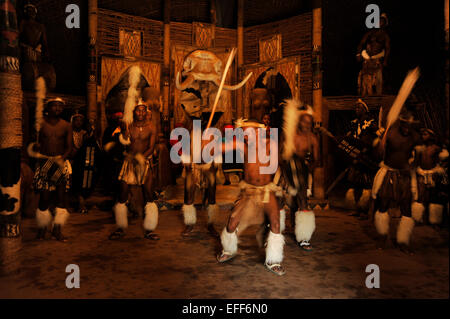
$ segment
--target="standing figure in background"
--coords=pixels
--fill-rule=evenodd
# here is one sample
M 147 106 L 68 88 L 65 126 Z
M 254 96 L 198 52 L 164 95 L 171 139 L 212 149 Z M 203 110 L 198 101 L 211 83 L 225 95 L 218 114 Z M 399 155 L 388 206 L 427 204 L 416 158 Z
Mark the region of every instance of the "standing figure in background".
M 83 147 L 87 137 L 87 131 L 83 129 L 84 123 L 84 116 L 77 111 L 71 118 L 72 127 L 73 133 L 73 148 L 71 154 L 71 164 L 73 169 L 72 180 L 72 188 L 71 186 L 72 193 L 76 198 L 79 203 L 79 207 L 78 208 L 81 213 L 87 213 L 84 199 L 81 195 L 84 161 L 85 159 L 81 151 L 82 147 Z
M 387 130 L 384 143 L 380 143 L 384 157 L 379 169 L 374 179 L 372 191 L 372 198 L 376 201 L 374 206 L 378 208 L 375 214 L 375 226 L 380 238 L 379 248 L 384 248 L 389 234 L 390 218 L 388 210 L 392 205 L 399 206 L 402 216 L 397 229 L 397 243 L 402 251 L 411 254 L 410 241 L 415 224 L 412 214 L 411 207 L 415 186 L 411 164 L 411 160 L 414 148 L 420 143 L 420 136 L 413 128 L 413 124 L 417 123 L 414 119 L 413 115 L 408 111 L 403 111 L 396 122 Z
M 441 225 L 443 218 L 443 212 L 445 200 L 441 194 L 446 192 L 443 183 L 445 172 L 440 163 L 448 158 L 448 151 L 442 148 L 438 143 L 436 134 L 432 130 L 424 128 L 421 133 L 423 144 L 415 147 L 415 156 L 417 180 L 417 195 L 412 206 L 412 216 L 416 222 L 424 222 L 423 217 L 425 211 L 428 208 L 429 223 L 436 226 Z
M 152 175 L 151 164 L 156 138 L 156 129 L 152 124 L 148 116 L 148 110 L 146 104 L 137 104 L 132 111 L 133 115 L 133 120 L 129 126 L 124 123 L 119 138 L 120 142 L 126 146 L 126 155 L 118 178 L 120 182 L 120 191 L 118 200 L 113 208 L 116 222 L 117 229 L 109 236 L 109 239 L 118 239 L 123 237 L 128 226 L 128 208 L 126 204 L 129 195 L 130 187 L 134 185 L 141 186 L 143 191 L 146 204 L 143 211 L 145 215 L 143 225 L 145 231 L 144 238 L 154 240 L 159 240 L 159 236 L 152 232 L 157 228 L 158 220 L 158 207 L 154 202 L 152 184 L 153 180 Z M 142 211 L 142 206 L 138 208 Z
M 44 240 L 47 228 L 51 226 L 52 218 L 50 211 L 50 206 L 55 204 L 55 215 L 52 236 L 61 241 L 66 241 L 66 237 L 62 234 L 61 229 L 68 219 L 69 214 L 66 208 L 65 194 L 70 188 L 70 176 L 72 172 L 71 166 L 68 158 L 72 150 L 73 141 L 71 124 L 60 118 L 65 103 L 61 98 L 56 98 L 48 101 L 46 109 L 48 115 L 44 117 L 38 137 L 38 153 L 33 156 L 38 158 L 37 164 L 33 181 L 33 185 L 36 192 L 40 194 L 39 206 L 36 212 L 36 219 L 39 228 L 37 238 Z
M 36 21 L 37 11 L 36 5 L 28 4 L 24 7 L 25 17 L 20 24 L 20 34 L 19 38 L 21 50 L 21 59 L 20 63 L 22 76 L 22 84 L 25 90 L 31 90 L 34 88 L 35 80 L 40 76 L 44 77 L 48 91 L 54 89 L 56 85 L 56 74 L 53 66 L 49 63 L 50 59 L 47 41 L 45 26 L 42 24 Z
M 350 203 L 354 201 L 357 209 L 356 213 L 352 214 L 354 216 L 360 216 L 361 219 L 367 219 L 367 215 L 371 190 L 373 183 L 373 179 L 376 173 L 376 166 L 369 166 L 366 161 L 359 160 L 363 158 L 374 158 L 374 146 L 380 140 L 376 138 L 383 133 L 378 130 L 377 121 L 370 116 L 369 110 L 367 104 L 359 98 L 355 106 L 355 112 L 356 118 L 351 121 L 351 126 L 350 131 L 346 134 L 348 139 L 352 141 L 352 144 L 356 146 L 360 151 L 359 158 L 353 160 L 352 164 L 349 168 L 346 176 L 349 183 L 350 187 L 346 193 L 346 201 Z
M 383 88 L 383 68 L 386 67 L 390 52 L 390 38 L 386 31 L 386 27 L 388 23 L 387 16 L 384 12 L 380 18 L 380 28 L 374 28 L 367 32 L 363 37 L 358 47 L 357 60 L 362 63 L 362 68 L 358 76 L 358 94 L 362 96 L 373 95 L 381 95 Z
M 270 110 L 271 104 L 271 97 L 268 90 L 265 88 L 254 88 L 251 93 L 251 118 L 256 118 L 254 119 L 262 120 L 265 115 L 267 115 Z M 270 120 L 270 114 L 269 116 L 269 122 Z
M 300 102 L 296 100 L 287 100 L 284 110 L 283 137 L 283 141 L 282 160 L 281 164 L 283 175 L 287 185 L 288 200 L 287 201 L 291 214 L 292 225 L 295 225 L 295 233 L 297 244 L 303 249 L 308 251 L 313 249 L 310 243 L 311 237 L 315 229 L 315 216 L 313 211 L 309 207 L 308 203 L 309 179 L 310 173 L 318 163 L 319 157 L 319 143 L 316 135 L 312 132 L 313 122 L 313 112 L 311 106 L 301 106 Z M 282 220 L 283 225 L 283 215 Z
M 160 193 L 170 184 L 171 174 L 170 166 L 166 165 L 169 159 L 169 152 L 163 135 L 161 122 L 162 100 L 160 93 L 157 89 L 150 87 L 146 87 L 142 93 L 143 104 L 147 105 L 152 124 L 156 131 L 156 136 L 155 149 L 152 163 L 155 183 L 154 187 L 157 192 Z

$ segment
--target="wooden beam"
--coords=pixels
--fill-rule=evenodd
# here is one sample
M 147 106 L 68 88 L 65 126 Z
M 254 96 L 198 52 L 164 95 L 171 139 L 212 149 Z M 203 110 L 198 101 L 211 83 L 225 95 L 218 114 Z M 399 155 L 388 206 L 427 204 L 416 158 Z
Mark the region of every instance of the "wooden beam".
M 89 71 L 87 86 L 87 116 L 89 120 L 96 120 L 97 116 L 97 41 L 98 11 L 98 5 L 97 0 L 88 0 L 88 28 L 89 50 L 88 54 L 89 60 L 88 73 Z
M 213 48 L 215 45 L 215 30 L 217 22 L 217 17 L 216 4 L 215 0 L 210 0 L 210 7 L 211 23 L 212 33 L 211 31 L 212 37 L 211 41 Z
M 238 0 L 238 11 L 237 24 L 238 22 L 237 31 L 237 67 L 238 79 L 241 72 L 241 68 L 244 63 L 244 0 Z M 243 103 L 243 94 L 242 89 L 236 91 L 236 117 L 239 118 L 244 116 Z
M 449 51 L 449 0 L 445 0 L 444 7 L 444 13 L 445 19 L 444 23 L 445 31 L 445 50 L 447 53 L 445 54 L 446 58 L 445 67 L 445 73 L 446 81 L 445 85 L 446 103 L 447 107 L 446 108 L 446 118 L 448 119 L 450 115 L 449 112 L 449 106 L 448 108 L 449 102 L 449 59 L 448 55 Z M 450 134 L 450 127 L 447 121 L 447 136 L 449 136 Z
M 169 122 L 169 102 L 170 94 L 169 90 L 170 78 L 169 80 L 170 74 L 170 16 L 171 4 L 170 0 L 164 0 L 164 20 L 163 59 L 162 81 L 163 93 L 163 110 L 162 110 L 164 126 L 171 125 L 167 122 Z M 166 127 L 163 127 L 163 131 L 165 131 Z
M 312 53 L 312 62 L 313 72 L 312 76 L 313 88 L 313 107 L 316 121 L 315 125 L 322 126 L 323 122 L 322 86 L 322 72 L 321 68 L 322 52 L 321 44 L 322 44 L 322 0 L 313 0 L 313 10 L 312 33 L 312 44 L 313 48 Z M 321 151 L 320 153 L 321 161 L 320 165 L 314 171 L 314 185 L 313 194 L 316 199 L 325 199 L 325 181 L 323 161 L 324 146 L 321 142 Z

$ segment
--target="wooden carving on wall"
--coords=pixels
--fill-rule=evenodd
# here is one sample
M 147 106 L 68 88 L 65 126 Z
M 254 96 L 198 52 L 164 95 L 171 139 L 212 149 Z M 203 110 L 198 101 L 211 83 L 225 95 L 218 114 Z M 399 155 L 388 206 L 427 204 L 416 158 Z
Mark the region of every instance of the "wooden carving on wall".
M 199 48 L 209 48 L 214 46 L 214 40 L 213 42 L 214 36 L 214 28 L 212 28 L 212 25 L 204 23 L 194 22 L 193 21 L 192 28 L 193 32 L 192 33 L 192 46 Z
M 198 48 L 187 46 L 173 45 L 171 57 L 172 59 L 170 81 L 170 88 L 171 101 L 170 105 L 173 105 L 173 114 L 174 124 L 185 121 L 185 113 L 181 107 L 179 101 L 180 95 L 180 91 L 175 88 L 175 77 L 178 72 L 182 72 L 183 68 L 183 62 L 187 55 Z M 217 126 L 226 122 L 231 122 L 233 115 L 234 105 L 233 101 L 234 92 L 223 90 L 221 96 L 221 100 L 227 111 L 224 113 L 219 121 Z M 216 55 L 216 56 L 222 60 L 223 66 L 225 66 L 229 55 L 228 51 L 222 49 L 213 51 Z M 227 84 L 231 84 L 235 73 L 235 66 L 233 62 L 228 72 L 225 83 Z
M 280 73 L 284 78 L 288 84 L 293 96 L 297 98 L 301 98 L 299 85 L 300 81 L 300 57 L 290 57 L 278 61 L 274 63 L 270 63 L 266 62 L 253 64 L 244 66 L 242 70 L 241 78 L 245 78 L 250 72 L 254 72 L 252 76 L 244 87 L 243 95 L 244 117 L 248 117 L 250 114 L 250 106 L 251 102 L 250 99 L 252 90 L 255 86 L 257 80 L 260 75 L 271 67 L 274 69 L 270 71 L 273 75 Z
M 142 56 L 142 32 L 138 31 L 128 31 L 121 29 L 119 32 L 119 42 L 120 54 L 126 56 L 130 56 L 137 57 Z
M 269 37 L 261 38 L 259 41 L 259 52 L 260 62 L 273 61 L 278 60 L 282 58 L 282 41 L 281 34 L 277 34 Z
M 116 58 L 102 57 L 101 70 L 101 83 L 102 99 L 106 99 L 107 94 L 116 84 L 119 80 L 125 70 L 129 67 L 133 65 L 138 65 L 141 69 L 143 74 L 147 81 L 150 86 L 160 90 L 160 81 L 161 67 L 159 63 L 144 61 L 129 61 L 122 59 Z

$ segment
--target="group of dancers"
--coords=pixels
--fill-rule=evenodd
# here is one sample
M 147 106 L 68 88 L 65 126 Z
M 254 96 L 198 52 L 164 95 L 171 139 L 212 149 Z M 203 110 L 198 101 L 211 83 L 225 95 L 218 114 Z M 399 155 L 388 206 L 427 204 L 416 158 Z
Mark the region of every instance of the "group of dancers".
M 255 162 L 248 161 L 249 143 L 247 136 L 243 141 L 231 141 L 233 149 L 241 149 L 244 155 L 243 178 L 239 184 L 240 192 L 224 228 L 219 234 L 214 229 L 214 223 L 219 207 L 215 200 L 216 174 L 221 166 L 215 162 L 195 164 L 184 162 L 185 193 L 182 211 L 186 228 L 181 234 L 187 238 L 192 232 L 197 220 L 194 198 L 196 179 L 199 174 L 204 177 L 208 216 L 208 230 L 220 238 L 222 250 L 217 256 L 218 262 L 223 263 L 235 257 L 238 251 L 238 237 L 248 226 L 259 225 L 257 236 L 260 246 L 265 246 L 266 255 L 265 265 L 268 270 L 278 275 L 284 275 L 283 259 L 286 210 L 290 211 L 296 241 L 301 248 L 308 251 L 313 249 L 310 241 L 316 227 L 315 215 L 307 200 L 312 194 L 312 172 L 319 164 L 319 143 L 318 132 L 331 133 L 314 128 L 314 113 L 312 108 L 294 99 L 286 100 L 284 106 L 281 138 L 275 140 L 270 134 L 264 103 L 254 103 L 259 99 L 265 100 L 263 89 L 256 89 L 253 95 L 251 117 L 235 121 L 235 128 L 264 130 L 256 130 L 265 145 L 266 155 L 276 151 L 279 165 L 274 174 L 262 174 L 260 169 L 268 164 L 257 157 Z M 358 100 L 355 106 L 356 119 L 351 123 L 352 130 L 346 135 L 359 143 L 359 153 L 346 174 L 352 186 L 349 194 L 354 197 L 361 211 L 373 210 L 375 227 L 380 237 L 380 248 L 385 243 L 389 233 L 390 219 L 389 208 L 399 206 L 402 214 L 397 231 L 396 241 L 402 250 L 411 253 L 410 239 L 416 222 L 423 222 L 426 212 L 430 223 L 438 224 L 442 223 L 444 207 L 448 201 L 444 194 L 447 181 L 446 172 L 448 153 L 432 130 L 424 128 L 417 130 L 418 123 L 410 111 L 404 109 L 388 129 L 381 128 L 370 115 L 369 109 L 364 101 Z M 113 209 L 117 227 L 108 238 L 119 239 L 125 236 L 128 225 L 128 202 L 130 187 L 141 186 L 145 203 L 140 208 L 143 212 L 144 239 L 160 240 L 156 232 L 159 214 L 153 191 L 152 159 L 159 130 L 151 116 L 159 111 L 152 98 L 154 94 L 141 100 L 125 111 L 118 139 L 125 148 L 125 156 L 118 177 L 120 184 L 119 195 Z M 61 231 L 69 216 L 63 197 L 68 188 L 72 169 L 68 159 L 74 147 L 74 132 L 71 125 L 60 117 L 65 101 L 58 98 L 46 101 L 45 116 L 39 119 L 38 142 L 30 148 L 37 160 L 33 186 L 40 195 L 39 206 L 36 212 L 39 239 L 43 239 L 53 223 L 52 236 L 61 241 L 67 240 Z M 376 159 L 375 153 L 380 157 L 378 172 L 364 163 L 364 158 Z M 49 209 L 52 203 L 55 207 L 53 216 Z M 256 142 L 256 152 L 261 144 Z

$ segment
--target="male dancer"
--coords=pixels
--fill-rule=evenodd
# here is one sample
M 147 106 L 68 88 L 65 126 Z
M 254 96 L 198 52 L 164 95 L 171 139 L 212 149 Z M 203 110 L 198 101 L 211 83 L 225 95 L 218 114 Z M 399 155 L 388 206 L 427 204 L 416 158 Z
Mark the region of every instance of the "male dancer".
M 409 245 L 415 223 L 411 215 L 412 189 L 414 182 L 411 177 L 412 176 L 411 161 L 412 153 L 416 145 L 420 144 L 420 136 L 411 126 L 415 123 L 413 115 L 408 111 L 403 111 L 396 122 L 387 130 L 384 143 L 380 143 L 381 148 L 384 148 L 384 161 L 380 164 L 380 168 L 375 177 L 372 190 L 372 198 L 376 200 L 375 204 L 378 209 L 375 214 L 375 227 L 380 236 L 380 249 L 384 248 L 389 232 L 389 223 L 390 219 L 387 211 L 393 203 L 397 204 L 400 208 L 402 216 L 397 231 L 397 242 L 401 250 L 412 255 L 412 251 Z
M 115 214 L 117 229 L 108 237 L 111 239 L 117 239 L 122 238 L 125 234 L 125 230 L 128 226 L 128 210 L 126 203 L 128 199 L 129 189 L 130 185 L 135 185 L 142 186 L 144 197 L 146 201 L 145 210 L 145 215 L 143 225 L 145 231 L 144 238 L 152 240 L 159 240 L 159 236 L 153 233 L 157 226 L 158 220 L 158 208 L 153 200 L 151 167 L 150 163 L 154 148 L 156 136 L 156 129 L 152 124 L 148 117 L 146 104 L 137 104 L 133 110 L 133 120 L 130 125 L 124 124 L 119 140 L 122 144 L 127 146 L 126 155 L 119 175 L 120 187 L 120 194 L 117 202 L 113 209 Z
M 71 125 L 60 117 L 65 103 L 60 97 L 47 101 L 46 107 L 47 115 L 40 121 L 42 114 L 36 116 L 36 121 L 41 123 L 36 126 L 40 126 L 38 133 L 38 153 L 31 149 L 32 156 L 38 158 L 37 164 L 33 181 L 34 190 L 40 194 L 39 206 L 36 212 L 36 217 L 38 228 L 37 239 L 44 239 L 47 228 L 51 226 L 52 217 L 49 209 L 51 204 L 55 204 L 55 215 L 52 236 L 61 241 L 67 241 L 66 237 L 62 234 L 61 229 L 68 219 L 69 214 L 66 208 L 65 196 L 70 187 L 70 183 L 71 165 L 67 159 L 72 149 L 72 129 Z
M 244 143 L 238 140 L 234 143 L 234 147 L 243 150 L 244 154 L 244 179 L 240 184 L 241 192 L 230 215 L 227 225 L 223 230 L 221 234 L 222 252 L 217 256 L 217 260 L 222 263 L 227 261 L 236 256 L 238 247 L 238 227 L 240 234 L 248 225 L 263 224 L 265 215 L 266 215 L 270 223 L 270 230 L 267 241 L 265 266 L 270 271 L 278 275 L 283 275 L 285 271 L 281 264 L 283 257 L 284 237 L 280 231 L 280 212 L 275 194 L 281 190 L 273 181 L 274 174 L 265 174 L 261 173 L 261 168 L 269 165 L 261 163 L 259 156 L 258 148 L 265 142 L 266 154 L 271 156 L 269 164 L 278 156 L 278 142 L 267 137 L 265 126 L 256 120 L 244 121 L 237 121 L 236 127 L 244 127 L 244 133 L 251 133 L 251 128 L 255 133 L 255 140 L 248 136 L 244 136 Z M 251 163 L 248 154 L 254 150 L 256 154 L 255 162 Z M 259 135 L 261 131 L 256 128 L 264 129 L 262 136 Z M 258 139 L 262 139 L 261 143 Z
M 436 135 L 432 130 L 423 128 L 421 131 L 422 140 L 424 144 L 416 146 L 415 151 L 415 161 L 417 165 L 416 171 L 417 177 L 417 195 L 415 201 L 412 205 L 412 216 L 416 222 L 423 222 L 423 215 L 428 205 L 428 215 L 430 224 L 435 225 L 441 225 L 443 217 L 443 200 L 439 194 L 444 191 L 442 183 L 445 173 L 444 169 L 440 166 L 439 162 L 445 160 L 448 156 L 448 151 L 444 149 L 438 144 Z
M 357 208 L 357 212 L 351 215 L 357 216 L 361 216 L 361 218 L 366 219 L 370 195 L 371 187 L 373 183 L 373 178 L 376 172 L 376 166 L 375 169 L 355 160 L 350 167 L 346 176 L 350 186 L 346 194 L 346 200 L 349 202 L 355 202 Z M 364 156 L 370 158 L 374 158 L 373 149 L 374 142 L 377 138 L 378 126 L 376 120 L 370 117 L 368 106 L 363 100 L 358 99 L 355 108 L 356 119 L 351 121 L 351 128 L 347 135 L 348 138 L 352 139 L 355 145 L 357 145 L 361 152 L 360 156 Z
M 283 160 L 281 165 L 288 188 L 288 206 L 290 206 L 292 224 L 295 225 L 295 233 L 297 244 L 303 249 L 308 251 L 313 249 L 310 243 L 311 237 L 315 229 L 315 216 L 313 211 L 309 208 L 308 203 L 309 176 L 319 159 L 319 146 L 318 139 L 312 131 L 313 119 L 313 112 L 311 106 L 302 106 L 299 111 L 300 104 L 297 100 L 287 100 L 285 107 L 284 114 L 283 134 L 284 139 L 283 150 Z

